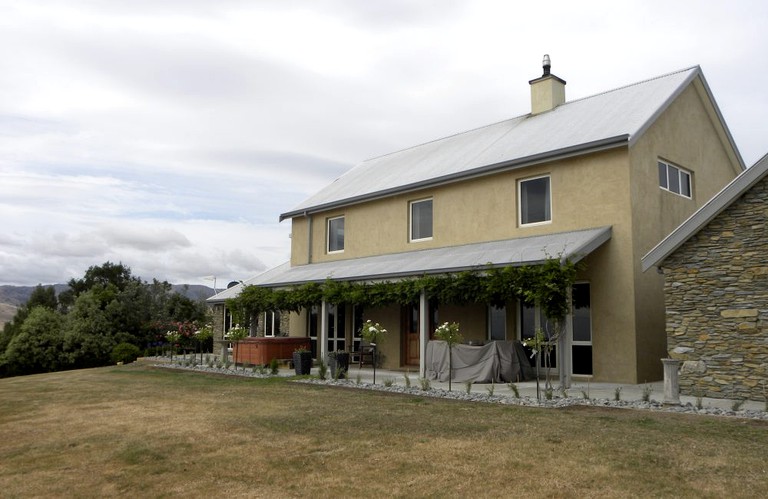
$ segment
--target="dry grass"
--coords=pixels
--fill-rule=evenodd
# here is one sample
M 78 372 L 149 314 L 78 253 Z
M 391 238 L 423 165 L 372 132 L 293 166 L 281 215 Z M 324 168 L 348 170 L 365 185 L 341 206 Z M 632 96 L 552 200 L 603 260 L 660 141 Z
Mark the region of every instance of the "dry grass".
M 549 497 L 686 496 L 692 497 L 761 496 L 768 488 L 768 425 L 760 422 L 618 410 L 581 409 L 549 410 L 465 403 L 277 381 L 219 377 L 138 366 L 125 366 L 0 380 L 0 495 L 7 497 L 103 497 L 107 496 L 170 497 L 414 496 L 455 497 L 545 496 Z

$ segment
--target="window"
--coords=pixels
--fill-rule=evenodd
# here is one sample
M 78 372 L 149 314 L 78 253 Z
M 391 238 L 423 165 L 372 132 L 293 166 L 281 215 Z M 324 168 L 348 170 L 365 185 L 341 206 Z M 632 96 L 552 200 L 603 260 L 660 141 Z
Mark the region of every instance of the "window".
M 498 307 L 493 305 L 489 305 L 488 313 L 489 317 L 489 339 L 492 341 L 502 341 L 506 340 L 506 306 Z
M 280 311 L 269 311 L 264 313 L 264 330 L 265 336 L 269 337 L 280 336 Z
M 412 201 L 410 204 L 410 241 L 430 240 L 433 235 L 433 202 L 431 198 L 426 200 Z
M 519 320 L 520 322 L 520 335 L 519 340 L 524 341 L 534 337 L 537 330 L 541 329 L 547 340 L 551 340 L 552 333 L 550 324 L 547 317 L 539 307 L 525 302 L 520 302 Z M 549 365 L 550 369 L 557 369 L 557 347 L 555 341 L 550 342 Z M 530 347 L 524 347 L 529 359 L 534 359 L 540 368 L 545 368 L 546 364 L 542 355 L 535 355 Z
M 327 344 L 328 352 L 341 351 L 346 350 L 346 310 L 344 304 L 335 305 L 329 304 L 327 310 L 328 314 L 327 318 L 328 322 L 328 342 Z
M 691 173 L 679 167 L 658 160 L 659 185 L 663 189 L 688 198 L 692 198 L 691 179 Z
M 544 176 L 531 179 L 523 180 L 519 181 L 519 216 L 520 225 L 544 223 L 551 221 L 551 209 L 550 176 Z
M 572 290 L 572 326 L 573 330 L 572 347 L 572 373 L 576 375 L 592 375 L 592 333 L 591 316 L 590 287 L 589 283 L 578 283 L 573 285 Z
M 339 217 L 331 218 L 327 220 L 327 253 L 341 252 L 344 251 L 344 223 L 345 221 L 343 216 Z

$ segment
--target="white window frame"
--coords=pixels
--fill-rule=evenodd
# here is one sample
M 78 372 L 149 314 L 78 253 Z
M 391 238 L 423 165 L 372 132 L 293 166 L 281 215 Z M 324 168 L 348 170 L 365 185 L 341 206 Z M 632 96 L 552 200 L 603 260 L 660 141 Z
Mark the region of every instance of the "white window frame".
M 409 242 L 416 242 L 429 241 L 433 239 L 434 231 L 434 203 L 433 198 L 425 198 L 414 200 L 409 202 L 409 231 L 408 235 L 409 239 Z M 425 202 L 427 201 L 432 202 L 432 233 L 429 237 L 419 238 L 413 238 L 413 209 L 414 205 Z
M 550 173 L 533 177 L 520 179 L 517 181 L 518 215 L 518 225 L 521 227 L 530 227 L 551 224 L 553 216 L 552 211 L 552 181 Z M 547 178 L 548 182 L 549 196 L 548 194 L 549 208 L 549 219 L 537 222 L 523 223 L 523 202 L 522 189 L 523 183 L 540 179 Z
M 280 315 L 280 311 L 265 311 L 264 314 L 264 337 L 275 337 L 275 325 L 277 322 L 277 329 L 279 329 Z
M 594 332 L 592 298 L 592 284 L 588 281 L 578 281 L 573 284 L 576 285 L 587 285 L 590 297 L 589 318 L 589 322 L 590 328 L 589 333 L 590 337 L 589 341 L 581 340 L 578 341 L 574 339 L 575 334 L 572 321 L 571 333 L 568 339 L 570 340 L 570 345 L 568 345 L 567 349 L 571 357 L 570 364 L 571 374 L 575 376 L 583 376 L 590 377 L 594 376 L 594 348 L 593 344 L 594 336 Z M 592 374 L 578 374 L 573 372 L 574 366 L 573 346 L 589 346 L 592 350 Z
M 657 171 L 663 167 L 665 171 L 666 177 L 663 181 L 667 184 L 663 186 L 661 176 L 659 176 L 659 187 L 663 190 L 677 195 L 687 199 L 692 199 L 693 193 L 693 177 L 692 172 L 675 164 L 659 159 L 657 162 Z M 678 178 L 677 184 L 678 186 L 679 192 L 670 188 L 670 174 L 674 175 L 672 170 L 676 170 Z M 682 193 L 683 178 L 687 178 L 687 182 L 689 194 Z
M 332 221 L 338 220 L 340 219 L 344 221 L 345 215 L 340 215 L 342 216 L 328 217 L 326 224 L 326 250 L 328 254 L 334 254 L 343 253 L 346 245 L 346 238 L 344 234 L 344 239 L 341 249 L 331 249 L 331 242 L 332 238 L 331 225 Z M 345 220 L 344 222 L 345 227 L 344 230 L 346 230 L 346 225 Z

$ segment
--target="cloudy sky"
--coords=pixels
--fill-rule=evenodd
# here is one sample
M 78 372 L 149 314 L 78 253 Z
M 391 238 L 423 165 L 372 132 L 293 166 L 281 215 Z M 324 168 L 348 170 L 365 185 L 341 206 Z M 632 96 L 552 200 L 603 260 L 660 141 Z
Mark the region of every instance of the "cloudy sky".
M 0 284 L 58 283 L 81 275 L 88 267 L 110 261 L 124 263 L 143 279 L 166 279 L 173 283 L 212 284 L 205 276 L 216 276 L 218 288 L 231 280 L 248 278 L 289 258 L 289 222 L 278 223 L 278 217 L 361 160 L 529 112 L 529 80 L 540 75 L 542 54 L 551 55 L 553 73 L 567 80 L 567 99 L 577 98 L 699 64 L 748 166 L 768 151 L 768 28 L 768 1 L 587 1 L 511 2 L 507 1 L 179 0 L 0 0 Z

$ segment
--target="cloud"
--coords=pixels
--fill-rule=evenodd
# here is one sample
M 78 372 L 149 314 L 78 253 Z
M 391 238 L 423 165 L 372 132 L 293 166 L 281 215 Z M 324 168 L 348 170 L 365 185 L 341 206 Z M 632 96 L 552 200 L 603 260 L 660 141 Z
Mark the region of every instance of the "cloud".
M 590 4 L 556 1 L 546 7 L 499 1 L 350 2 L 343 0 L 190 1 L 45 1 L 4 3 L 0 7 L 0 261 L 0 283 L 62 282 L 106 261 L 122 261 L 143 277 L 202 283 L 200 276 L 216 275 L 220 282 L 245 278 L 288 259 L 290 222 L 278 223 L 278 217 L 363 160 L 528 112 L 528 80 L 539 75 L 542 54 L 551 54 L 554 73 L 566 79 L 570 100 L 699 63 L 748 164 L 765 153 L 768 72 L 758 61 L 756 48 L 765 45 L 768 4 L 750 0 L 736 9 L 729 2 L 709 1 L 706 9 L 691 1 L 599 2 Z

